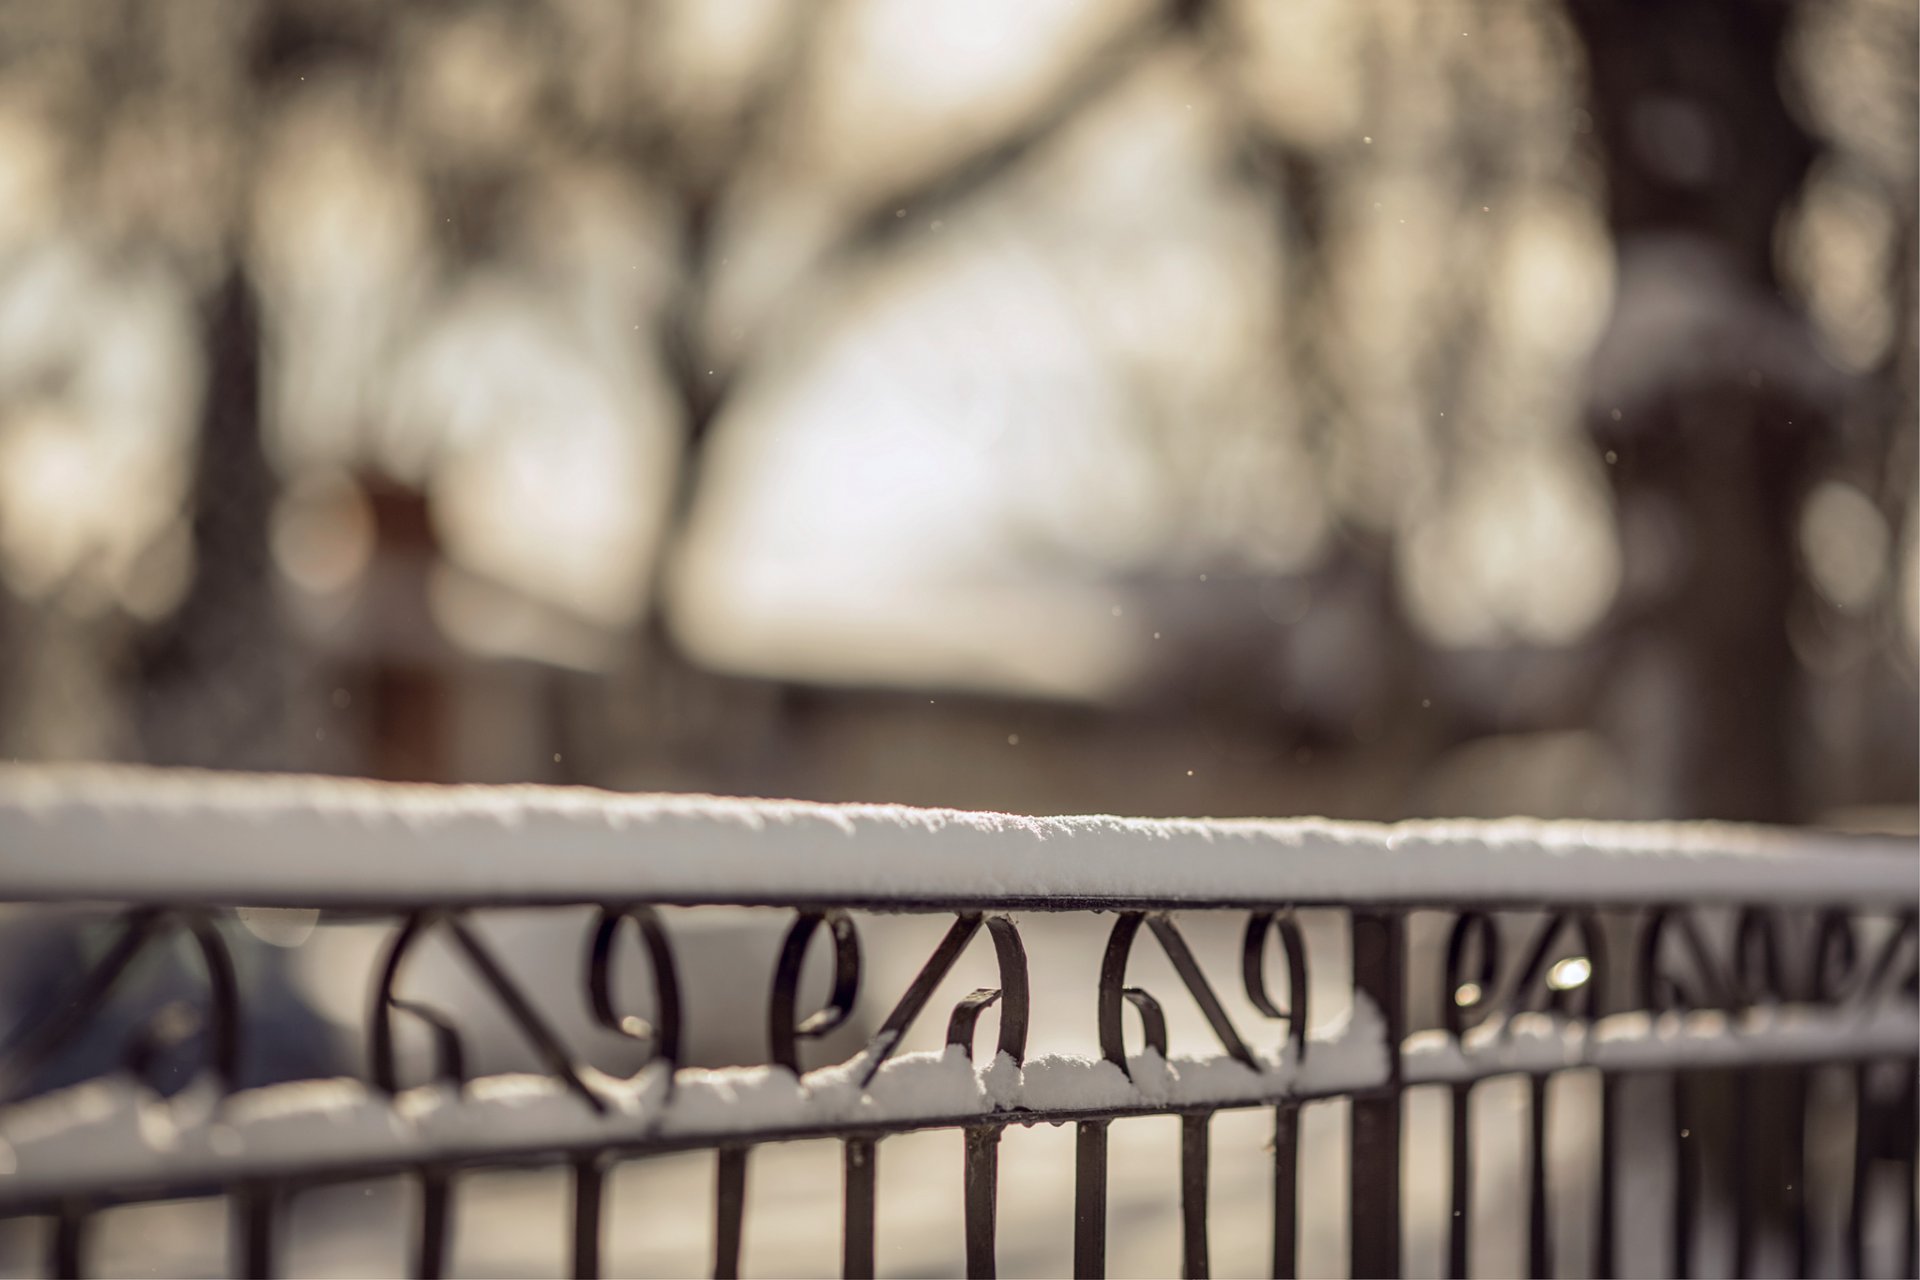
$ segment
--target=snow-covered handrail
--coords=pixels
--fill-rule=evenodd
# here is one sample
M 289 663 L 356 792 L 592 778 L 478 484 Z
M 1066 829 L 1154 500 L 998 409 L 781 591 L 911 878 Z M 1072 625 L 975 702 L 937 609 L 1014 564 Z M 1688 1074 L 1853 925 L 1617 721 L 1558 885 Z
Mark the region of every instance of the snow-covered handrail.
M 0 770 L 0 904 L 65 904 L 66 947 L 20 1025 L 0 1033 L 0 1215 L 52 1214 L 49 1271 L 79 1274 L 99 1207 L 224 1189 L 235 1203 L 239 1274 L 273 1271 L 280 1206 L 309 1185 L 402 1174 L 420 1182 L 419 1275 L 445 1267 L 457 1173 L 475 1165 L 550 1164 L 573 1170 L 575 1274 L 598 1269 L 608 1166 L 624 1158 L 702 1147 L 717 1152 L 715 1272 L 739 1267 L 750 1151 L 795 1137 L 837 1138 L 846 1152 L 845 1270 L 872 1274 L 878 1144 L 889 1135 L 939 1127 L 963 1130 L 966 1268 L 992 1270 L 999 1135 L 1011 1124 L 1075 1126 L 1075 1269 L 1098 1275 L 1106 1250 L 1107 1126 L 1145 1116 L 1178 1116 L 1185 1270 L 1206 1272 L 1209 1122 L 1219 1110 L 1272 1109 L 1275 1274 L 1295 1266 L 1300 1108 L 1333 1097 L 1350 1109 L 1350 1272 L 1386 1275 L 1401 1266 L 1402 1091 L 1428 1085 L 1453 1094 L 1451 1269 L 1466 1268 L 1472 1091 L 1495 1075 L 1532 1081 L 1527 1238 L 1536 1275 L 1549 1270 L 1548 1080 L 1571 1069 L 1598 1073 L 1601 1184 L 1592 1269 L 1617 1270 L 1614 1177 L 1625 1081 L 1653 1081 L 1684 1143 L 1670 1153 L 1684 1190 L 1667 1229 L 1671 1270 L 1684 1272 L 1713 1170 L 1687 1126 L 1698 1071 L 1736 1072 L 1744 1154 L 1757 1172 L 1717 1191 L 1749 1222 L 1753 1185 L 1798 1186 L 1796 1206 L 1837 1175 L 1793 1136 L 1828 1121 L 1806 1073 L 1845 1069 L 1853 1142 L 1844 1258 L 1858 1273 L 1869 1219 L 1862 1170 L 1892 1159 L 1912 1181 L 1920 1014 L 1920 863 L 1913 841 L 1709 824 L 1243 821 L 1053 818 L 524 787 L 454 788 L 107 768 Z M 309 928 L 384 931 L 357 1044 L 364 1072 L 306 1063 L 253 1088 L 244 1047 L 292 996 L 260 975 L 278 963 L 246 935 L 275 907 L 300 908 Z M 1099 913 L 1106 942 L 1096 970 L 1044 952 L 1038 971 L 1055 999 L 1093 1016 L 1092 1052 L 1026 1053 L 1036 988 L 1021 930 L 1053 927 L 1026 912 Z M 905 988 L 863 956 L 862 912 L 946 916 L 946 933 Z M 545 936 L 543 988 L 483 922 L 552 905 L 562 932 Z M 462 1063 L 485 1018 L 480 1000 L 538 1071 L 474 1077 Z M 730 1067 L 703 1070 L 684 1030 L 689 1009 L 743 1036 Z M 776 955 L 700 951 L 698 922 L 750 918 Z M 129 1010 L 130 974 L 165 966 L 200 999 Z M 190 1044 L 202 1060 L 192 1084 L 162 1099 L 155 1062 Z M 423 1000 L 418 959 L 434 945 L 467 983 Z M 996 985 L 957 995 L 958 962 L 989 950 Z M 816 1008 L 802 999 L 808 953 L 831 960 L 829 993 Z M 1135 946 L 1157 948 L 1173 975 L 1129 986 Z M 1212 1054 L 1175 1053 L 1168 1014 L 1178 1009 Z M 580 1046 L 611 1031 L 631 1050 L 614 1070 Z M 906 1052 L 913 1027 L 937 1027 L 945 1014 L 945 1047 Z M 1796 1248 L 1813 1248 L 1813 1226 L 1799 1209 Z M 1211 948 L 1237 943 L 1238 972 Z M 1784 1079 L 1782 1107 L 1760 1100 Z M 1761 1233 L 1738 1225 L 1737 1250 Z
M 1621 823 L 1513 820 L 1404 822 L 1147 820 L 1107 817 L 1036 818 L 883 805 L 842 805 L 671 795 L 621 795 L 579 788 L 407 786 L 347 780 L 133 769 L 0 769 L 0 896 L 16 900 L 83 900 L 109 886 L 116 901 L 280 905 L 639 901 L 693 903 L 1074 907 L 1314 903 L 1632 903 L 1725 901 L 1838 905 L 1920 901 L 1920 847 L 1908 840 L 1701 823 Z

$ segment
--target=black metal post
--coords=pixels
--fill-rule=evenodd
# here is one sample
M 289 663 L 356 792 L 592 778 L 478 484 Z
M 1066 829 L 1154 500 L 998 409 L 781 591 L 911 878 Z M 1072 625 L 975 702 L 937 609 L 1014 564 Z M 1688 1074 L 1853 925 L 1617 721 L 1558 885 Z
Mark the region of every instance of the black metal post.
M 966 1271 L 970 1278 L 987 1278 L 996 1275 L 995 1239 L 996 1229 L 997 1160 L 1001 1131 L 998 1126 L 987 1125 L 967 1128 L 964 1135 L 964 1203 Z
M 70 1203 L 62 1206 L 53 1223 L 50 1244 L 49 1272 L 62 1280 L 76 1280 L 82 1273 L 89 1214 L 85 1204 Z
M 1276 1280 L 1290 1280 L 1297 1272 L 1298 1143 L 1299 1103 L 1285 1102 L 1275 1107 L 1273 1247 L 1272 1273 Z
M 1356 1280 L 1399 1275 L 1401 1259 L 1401 1088 L 1400 1045 L 1404 1035 L 1404 920 L 1400 913 L 1357 909 L 1351 919 L 1352 968 L 1355 998 L 1370 1001 L 1383 1019 L 1390 1071 L 1384 1089 L 1355 1096 L 1351 1104 L 1350 1217 L 1350 1275 Z
M 877 1158 L 877 1140 L 871 1137 L 849 1137 L 844 1144 L 844 1170 L 843 1275 L 851 1280 L 871 1278 L 875 1271 L 875 1237 Z
M 573 1275 L 576 1280 L 590 1280 L 600 1274 L 601 1256 L 602 1210 L 604 1195 L 604 1168 L 598 1158 L 589 1156 L 576 1161 L 573 1167 L 574 1222 L 573 1241 Z
M 1597 1191 L 1595 1276 L 1600 1280 L 1613 1280 L 1618 1270 L 1616 1254 L 1616 1222 L 1619 1161 L 1617 1122 L 1621 1112 L 1621 1079 L 1613 1075 L 1604 1075 L 1602 1079 L 1598 1133 L 1599 1174 Z M 1805 1274 L 1804 1267 L 1797 1274 Z
M 229 1198 L 234 1216 L 232 1242 L 235 1248 L 234 1266 L 235 1274 L 262 1280 L 270 1280 L 277 1272 L 275 1261 L 275 1224 L 278 1196 L 272 1184 L 262 1183 L 234 1189 Z
M 1210 1152 L 1209 1129 L 1211 1113 L 1182 1115 L 1182 1143 L 1181 1152 L 1183 1249 L 1183 1275 L 1189 1280 L 1199 1280 L 1209 1274 L 1207 1216 Z
M 1691 1245 L 1698 1192 L 1698 1176 L 1685 1077 L 1681 1072 L 1671 1074 L 1672 1105 L 1671 1116 L 1675 1145 L 1673 1237 L 1671 1241 L 1670 1274 L 1680 1280 L 1690 1275 Z
M 718 1151 L 716 1175 L 716 1222 L 714 1274 L 717 1280 L 732 1280 L 739 1275 L 749 1147 L 728 1147 Z
M 1452 1085 L 1451 1182 L 1451 1210 L 1448 1235 L 1449 1258 L 1448 1275 L 1455 1280 L 1463 1280 L 1468 1275 L 1471 1219 L 1472 1164 L 1471 1101 L 1472 1085 L 1466 1081 Z
M 419 1174 L 421 1194 L 421 1225 L 416 1262 L 416 1275 L 422 1280 L 436 1280 L 445 1273 L 452 1210 L 450 1176 L 445 1169 L 429 1168 Z
M 1108 1120 L 1090 1120 L 1077 1124 L 1074 1259 L 1075 1280 L 1094 1280 L 1105 1275 L 1105 1255 L 1107 1208 Z
M 1549 1156 L 1547 1144 L 1549 1075 L 1530 1076 L 1530 1145 L 1529 1176 L 1529 1274 L 1536 1280 L 1547 1280 L 1553 1270 L 1548 1198 L 1548 1172 Z

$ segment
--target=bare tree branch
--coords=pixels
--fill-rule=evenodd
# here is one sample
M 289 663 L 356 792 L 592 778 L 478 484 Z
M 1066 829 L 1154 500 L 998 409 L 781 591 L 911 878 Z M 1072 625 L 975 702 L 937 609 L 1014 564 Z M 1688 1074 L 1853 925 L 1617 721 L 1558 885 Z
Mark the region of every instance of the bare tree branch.
M 769 336 L 780 331 L 813 290 L 803 284 L 775 316 L 763 320 L 731 359 L 707 348 L 703 324 L 711 287 L 716 217 L 771 125 L 797 97 L 808 63 L 809 40 L 797 32 L 777 72 L 745 103 L 737 120 L 726 185 L 688 191 L 683 203 L 682 234 L 688 269 L 655 330 L 662 357 L 682 401 L 684 452 L 658 555 L 662 565 L 673 555 L 699 489 L 706 442 L 728 398 L 752 368 Z M 1123 82 L 1172 36 L 1196 21 L 1193 0 L 1165 0 L 1085 57 L 1063 77 L 1046 98 L 1004 132 L 983 141 L 934 172 L 893 189 L 854 216 L 813 267 L 811 281 L 823 281 L 855 259 L 886 251 L 911 227 L 962 204 L 993 186 L 1063 133 Z M 798 24 L 810 35 L 823 25 L 817 15 Z M 649 615 L 658 618 L 662 604 L 657 591 Z M 896 214 L 905 208 L 917 215 L 911 221 Z
M 887 248 L 915 225 L 960 205 L 993 185 L 1067 130 L 1141 66 L 1151 54 L 1164 47 L 1168 38 L 1191 23 L 1189 3 L 1167 3 L 1150 10 L 1142 19 L 1113 36 L 1066 75 L 1044 102 L 1022 116 L 1007 133 L 985 140 L 938 171 L 888 192 L 851 220 L 845 232 L 822 259 L 828 269 L 850 257 Z M 916 216 L 911 220 L 896 216 L 902 208 Z

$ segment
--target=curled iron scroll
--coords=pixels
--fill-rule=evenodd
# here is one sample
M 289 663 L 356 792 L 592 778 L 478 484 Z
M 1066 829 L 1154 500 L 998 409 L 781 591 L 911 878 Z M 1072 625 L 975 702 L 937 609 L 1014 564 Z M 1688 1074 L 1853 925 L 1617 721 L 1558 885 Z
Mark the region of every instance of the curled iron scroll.
M 1023 1063 L 1030 1017 L 1030 990 L 1025 949 L 1015 924 L 1006 916 L 983 917 L 980 913 L 961 913 L 955 921 L 864 1050 L 863 1085 L 872 1081 L 984 922 L 994 942 L 1000 987 L 978 989 L 958 1003 L 949 1020 L 947 1043 L 966 1046 L 970 1059 L 973 1032 L 981 1013 L 998 1002 L 1001 1010 L 998 1051 Z
M 979 1015 L 997 1003 L 1001 1009 L 997 1052 L 1011 1058 L 1017 1064 L 1023 1063 L 1030 1018 L 1030 993 L 1025 948 L 1013 922 L 1002 915 L 985 919 L 995 947 L 1001 987 L 977 989 L 958 1003 L 950 1016 L 946 1038 L 949 1045 L 963 1047 L 971 1060 L 972 1042 Z M 927 964 L 871 1043 L 865 1081 L 870 1081 L 931 993 L 932 985 L 942 977 L 960 952 L 957 946 L 949 957 L 944 945 Z M 980 916 L 961 916 L 947 936 L 963 946 L 979 928 Z
M 1701 1008 L 1732 1008 L 1735 1003 L 1730 983 L 1721 972 L 1692 914 L 1683 908 L 1659 907 L 1650 912 L 1642 926 L 1637 957 L 1638 997 L 1640 1007 L 1655 1012 Z M 1688 968 L 1668 967 L 1666 939 L 1677 934 L 1684 947 Z
M 1501 953 L 1499 931 L 1493 920 L 1483 912 L 1465 911 L 1457 917 L 1449 936 L 1440 1002 L 1445 1030 L 1456 1040 L 1473 1026 L 1485 1020 L 1494 1009 L 1494 998 L 1500 974 Z M 1467 960 L 1471 948 L 1479 963 L 1469 970 Z
M 1887 998 L 1897 992 L 1909 995 L 1920 989 L 1920 923 L 1912 911 L 1901 915 L 1881 946 L 1860 991 L 1860 999 L 1864 1003 Z M 1901 963 L 1903 954 L 1906 958 L 1905 967 Z
M 1723 966 L 1710 947 L 1694 912 L 1673 906 L 1652 910 L 1642 927 L 1638 950 L 1638 995 L 1643 1007 L 1657 1012 L 1700 1008 L 1737 1009 L 1801 999 L 1827 1004 L 1868 1004 L 1888 997 L 1897 989 L 1920 989 L 1920 959 L 1915 956 L 1915 921 L 1912 912 L 1898 916 L 1870 958 L 1863 957 L 1857 919 L 1843 909 L 1823 911 L 1813 922 L 1810 947 L 1789 952 L 1782 945 L 1782 923 L 1775 913 L 1754 906 L 1743 909 L 1733 921 L 1730 963 Z
M 133 1034 L 123 1052 L 123 1065 L 139 1078 L 160 1055 L 204 1028 L 207 1042 L 202 1069 L 212 1076 L 223 1094 L 238 1085 L 242 1043 L 242 1012 L 237 972 L 227 942 L 206 912 L 142 908 L 125 914 L 118 934 L 105 952 L 41 1020 L 25 1028 L 0 1055 L 0 1099 L 11 1099 L 15 1090 L 39 1068 L 72 1044 L 99 1014 L 136 960 L 177 930 L 185 930 L 201 958 L 207 990 L 207 1010 L 202 1016 L 184 1004 L 169 1005 L 147 1017 Z
M 1295 1063 L 1303 1062 L 1308 1046 L 1308 978 L 1304 940 L 1294 914 L 1256 911 L 1250 915 L 1242 945 L 1242 975 L 1246 994 L 1258 1010 L 1269 1018 L 1286 1020 Z M 1264 974 L 1265 941 L 1269 931 L 1278 933 L 1286 959 L 1288 980 L 1288 1001 L 1285 1008 L 1278 1007 L 1271 998 Z
M 980 1015 L 995 1004 L 1000 1009 L 998 1051 L 1018 1062 L 1024 1061 L 1031 1006 L 1027 958 L 1017 927 L 1009 917 L 960 912 L 921 969 L 862 1051 L 861 1084 L 869 1085 L 899 1044 L 984 923 L 994 944 L 1000 986 L 978 989 L 958 1003 L 948 1023 L 948 1043 L 966 1044 L 971 1057 L 971 1040 Z M 799 1074 L 798 1039 L 822 1036 L 847 1021 L 859 989 L 860 959 L 858 939 L 851 919 L 841 912 L 804 912 L 787 934 L 776 973 L 770 1020 L 773 1061 Z M 797 988 L 806 946 L 822 922 L 832 927 L 836 943 L 834 987 L 826 1008 L 796 1024 Z
M 374 1083 L 384 1092 L 392 1095 L 400 1090 L 393 1013 L 402 1011 L 426 1024 L 434 1037 L 438 1067 L 434 1078 L 458 1086 L 465 1081 L 464 1058 L 459 1034 L 448 1017 L 429 1006 L 400 998 L 395 990 L 405 961 L 423 936 L 436 927 L 443 928 L 472 972 L 480 978 L 548 1070 L 596 1112 L 604 1112 L 607 1104 L 584 1083 L 565 1045 L 458 912 L 417 911 L 411 914 L 396 934 L 382 967 L 370 1016 L 369 1046 Z
M 1810 983 L 1814 1000 L 1837 1002 L 1845 999 L 1856 979 L 1859 960 L 1858 945 L 1851 918 L 1843 911 L 1830 910 L 1821 914 L 1815 928 L 1815 939 L 1810 962 Z
M 1098 991 L 1098 1034 L 1103 1057 L 1127 1073 L 1122 1021 L 1124 1007 L 1131 1003 L 1142 1015 L 1148 1046 L 1166 1056 L 1165 1020 L 1156 1000 L 1144 990 L 1125 986 L 1125 972 L 1131 949 L 1143 923 L 1151 930 L 1229 1056 L 1257 1072 L 1259 1064 L 1238 1034 L 1171 918 L 1163 913 L 1126 912 L 1118 915 L 1103 956 Z
M 969 1062 L 973 1060 L 973 1042 L 978 1019 L 983 1012 L 1001 999 L 1001 989 L 980 987 L 957 1003 L 950 1016 L 946 1034 L 946 1042 L 949 1047 L 961 1049 Z
M 802 911 L 787 933 L 778 959 L 769 1007 L 769 1046 L 771 1062 L 800 1074 L 799 1040 L 823 1037 L 847 1022 L 851 1016 L 860 986 L 861 960 L 858 937 L 850 917 L 843 910 Z M 834 968 L 832 988 L 827 1005 L 802 1020 L 797 1018 L 799 982 L 808 945 L 820 925 L 827 924 L 834 942 Z
M 392 1014 L 398 1010 L 425 1025 L 433 1039 L 436 1065 L 432 1079 L 458 1088 L 466 1079 L 463 1046 L 458 1033 L 449 1020 L 433 1007 L 399 998 L 395 990 L 402 964 L 416 941 L 434 923 L 431 912 L 412 912 L 395 935 L 382 967 L 369 1026 L 369 1052 L 374 1085 L 391 1096 L 400 1089 Z
M 185 1003 L 161 1010 L 143 1024 L 128 1052 L 128 1066 L 136 1076 L 146 1076 L 149 1053 L 155 1057 L 203 1029 L 207 1037 L 203 1068 L 211 1074 L 223 1094 L 238 1087 L 242 1044 L 239 980 L 231 952 L 215 925 L 204 912 L 175 913 L 172 923 L 190 937 L 201 958 L 206 977 L 208 1000 L 204 1018 Z
M 1554 1011 L 1591 1021 L 1605 1009 L 1606 942 L 1597 914 L 1589 910 L 1556 913 L 1541 924 L 1527 953 L 1505 1004 L 1509 1014 L 1529 1009 L 1544 996 L 1544 1004 Z M 1570 958 L 1584 961 L 1584 969 L 1568 975 L 1564 980 L 1556 981 L 1548 962 L 1553 958 L 1556 943 L 1569 930 L 1576 932 L 1583 955 Z
M 1735 925 L 1732 988 L 1741 1006 L 1776 1003 L 1789 998 L 1781 956 L 1779 934 L 1773 914 L 1758 907 L 1748 907 L 1740 912 Z
M 1598 916 L 1589 910 L 1555 912 L 1545 917 L 1533 934 L 1509 983 L 1502 984 L 1503 950 L 1499 925 L 1488 913 L 1466 909 L 1457 915 L 1449 935 L 1439 997 L 1442 1021 L 1447 1033 L 1456 1040 L 1497 1013 L 1509 1020 L 1517 1013 L 1540 1010 L 1591 1021 L 1605 1011 L 1608 965 L 1605 934 Z M 1555 959 L 1557 953 L 1570 950 L 1565 940 L 1570 931 L 1576 936 L 1578 949 Z
M 601 908 L 586 955 L 586 984 L 593 1016 L 602 1027 L 648 1045 L 652 1051 L 651 1061 L 664 1064 L 670 1071 L 681 1059 L 682 1013 L 677 971 L 668 936 L 656 913 L 649 907 L 633 904 Z M 647 955 L 654 996 L 654 1016 L 651 1022 L 618 1013 L 613 996 L 613 971 L 621 925 L 631 921 Z

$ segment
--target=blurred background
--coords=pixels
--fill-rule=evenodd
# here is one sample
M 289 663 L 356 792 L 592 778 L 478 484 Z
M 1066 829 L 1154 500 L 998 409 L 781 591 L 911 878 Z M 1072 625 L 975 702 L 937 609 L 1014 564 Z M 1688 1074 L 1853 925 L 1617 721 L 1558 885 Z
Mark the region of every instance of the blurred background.
M 1688 4 L 1493 0 L 714 0 L 385 3 L 381 0 L 5 0 L 0 33 L 0 754 L 463 781 L 531 781 L 1061 812 L 1201 814 L 1708 816 L 1914 830 L 1916 795 L 1916 10 L 1905 0 Z
M 1911 0 L 69 0 L 0 0 L 0 757 L 310 771 L 408 780 L 551 783 L 1056 812 L 1199 815 L 1716 817 L 1916 830 L 1920 537 L 1916 516 L 1916 12 Z M 346 1069 L 380 935 L 253 916 L 245 928 L 285 950 L 247 970 L 277 1009 L 247 1083 Z M 517 1275 L 558 1262 L 563 1231 L 528 1227 L 533 1183 L 472 1181 L 461 1256 Z M 1142 1121 L 1116 1197 L 1142 1274 L 1173 1266 L 1172 1128 Z M 8 1006 L 44 1003 L 83 945 L 46 911 L 5 920 L 15 949 Z M 675 1219 L 667 1272 L 702 1263 L 704 1156 L 626 1167 Z M 768 1171 L 772 1243 L 808 1235 L 838 1177 L 821 1151 Z M 579 926 L 561 919 L 488 934 L 528 980 L 563 990 Z M 959 1200 L 931 1179 L 889 1239 L 951 1270 Z M 466 1017 L 485 1070 L 527 1057 L 448 961 L 420 981 Z M 684 940 L 759 976 L 784 920 L 719 918 Z M 706 992 L 698 1062 L 759 1061 L 754 1018 Z M 1260 1196 L 1266 1132 L 1222 1123 L 1220 1195 Z M 1049 979 L 1094 972 L 1099 929 L 1033 931 Z M 1308 1273 L 1341 1266 L 1340 1213 L 1309 1207 Z M 1320 1017 L 1344 1015 L 1343 932 L 1319 921 L 1313 946 L 1333 958 Z M 128 1209 L 120 1266 L 156 1266 L 156 1221 Z M 873 941 L 907 973 L 928 951 L 914 921 Z M 308 1235 L 366 1272 L 367 1226 Z M 1306 1132 L 1315 1162 L 1341 1160 L 1334 1102 Z M 1006 1164 L 1068 1187 L 1068 1148 Z M 116 1032 L 40 1088 L 105 1071 Z M 1446 1211 L 1434 1181 L 1408 1191 L 1432 1239 Z M 1438 1149 L 1441 1112 L 1417 1103 L 1410 1142 Z M 1233 939 L 1194 926 L 1196 948 L 1230 972 Z M 187 1214 L 180 1249 L 216 1249 L 220 1233 Z M 1521 1265 L 1512 1223 L 1494 1245 L 1493 1273 Z M 1230 1261 L 1265 1247 L 1246 1230 L 1214 1243 Z M 403 1220 L 404 1188 L 353 1209 Z M 1064 1012 L 1046 1049 L 1089 1045 Z M 1027 1269 L 1064 1269 L 1057 1231 Z M 152 981 L 197 991 L 181 962 Z M 1517 1125 L 1519 1092 L 1488 1123 Z

